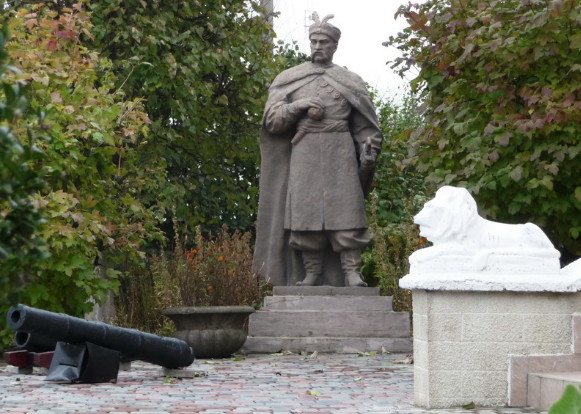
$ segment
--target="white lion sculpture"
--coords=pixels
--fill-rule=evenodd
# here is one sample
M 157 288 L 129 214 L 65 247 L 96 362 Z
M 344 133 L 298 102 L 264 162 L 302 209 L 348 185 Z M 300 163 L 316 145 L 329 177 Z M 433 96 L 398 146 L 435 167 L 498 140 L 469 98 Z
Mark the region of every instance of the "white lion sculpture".
M 559 259 L 560 254 L 540 228 L 531 223 L 513 225 L 489 221 L 479 216 L 475 201 L 466 189 L 448 186 L 444 186 L 436 192 L 435 198 L 426 203 L 423 208 L 414 218 L 414 222 L 420 226 L 420 235 L 432 242 L 433 246 L 416 251 L 410 257 L 410 274 L 473 272 L 505 273 L 520 274 L 524 273 L 539 274 L 559 273 L 560 266 Z

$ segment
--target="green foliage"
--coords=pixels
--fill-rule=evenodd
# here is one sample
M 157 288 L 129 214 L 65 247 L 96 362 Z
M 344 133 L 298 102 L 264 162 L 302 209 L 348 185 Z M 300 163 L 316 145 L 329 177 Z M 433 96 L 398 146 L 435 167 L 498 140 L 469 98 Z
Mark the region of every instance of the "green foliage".
M 408 160 L 412 149 L 409 144 L 410 136 L 413 131 L 422 125 L 422 117 L 419 112 L 419 97 L 408 91 L 401 101 L 396 101 L 388 99 L 376 102 L 379 122 L 384 139 L 382 151 L 378 158 L 375 178 L 376 206 L 377 221 L 378 226 L 385 226 L 391 223 L 399 224 L 408 222 L 410 211 L 417 211 L 423 205 L 425 192 L 424 175 L 417 170 Z
M 394 310 L 401 311 L 411 311 L 411 291 L 399 288 L 399 279 L 409 273 L 409 257 L 414 251 L 423 246 L 426 240 L 420 237 L 417 229 L 413 222 L 413 215 L 418 209 L 411 206 L 419 197 L 404 199 L 405 204 L 401 221 L 379 225 L 378 212 L 380 211 L 378 195 L 374 191 L 371 195 L 370 206 L 371 211 L 369 225 L 374 238 L 371 246 L 362 255 L 363 263 L 362 272 L 371 285 L 379 286 L 382 295 L 393 297 Z
M 130 276 L 122 280 L 121 294 L 117 298 L 117 318 L 119 324 L 149 331 L 161 333 L 171 329 L 171 323 L 160 315 L 164 308 L 179 306 L 216 306 L 245 305 L 259 307 L 269 289 L 268 285 L 252 272 L 252 261 L 253 251 L 250 233 L 229 232 L 225 225 L 216 238 L 204 237 L 198 228 L 195 233 L 195 240 L 188 242 L 187 236 L 174 238 L 173 250 L 152 255 L 141 267 L 133 266 Z M 186 248 L 184 244 L 193 244 L 194 248 Z
M 422 118 L 419 114 L 417 97 L 408 92 L 401 102 L 386 100 L 376 103 L 379 121 L 384 139 L 382 151 L 378 159 L 375 180 L 375 186 L 368 203 L 368 212 L 370 229 L 374 237 L 372 245 L 362 254 L 363 262 L 362 271 L 369 283 L 380 287 L 382 294 L 392 296 L 395 310 L 411 310 L 411 292 L 399 288 L 398 280 L 409 272 L 409 255 L 424 244 L 425 240 L 420 238 L 416 227 L 413 223 L 413 215 L 419 211 L 426 200 L 423 174 L 419 173 L 413 166 L 406 163 L 409 153 L 409 137 L 413 130 L 422 124 Z
M 55 11 L 42 2 L 26 8 L 10 11 L 9 24 L 14 37 L 8 46 L 8 53 L 22 71 L 13 80 L 27 86 L 27 95 L 31 109 L 48 113 L 39 127 L 51 138 L 40 146 L 43 156 L 30 165 L 30 169 L 41 174 L 48 186 L 32 195 L 33 202 L 42 208 L 46 223 L 41 229 L 34 229 L 35 236 L 45 240 L 51 256 L 50 260 L 38 261 L 19 299 L 28 305 L 79 316 L 91 310 L 93 300 L 99 301 L 106 292 L 117 287 L 116 272 L 110 269 L 100 275 L 95 266 L 102 269 L 105 258 L 114 263 L 116 256 L 134 257 L 145 241 L 156 237 L 157 213 L 148 209 L 139 201 L 141 192 L 150 191 L 162 185 L 163 171 L 155 161 L 146 162 L 140 151 L 150 121 L 142 110 L 142 100 L 130 100 L 114 87 L 110 62 L 83 46 L 81 36 L 91 36 L 89 17 L 80 3 Z M 21 124 L 14 127 L 15 136 L 25 137 L 27 125 Z
M 0 315 L 5 315 L 9 307 L 18 303 L 23 288 L 30 279 L 33 266 L 47 257 L 42 238 L 38 236 L 43 222 L 41 211 L 31 197 L 35 192 L 43 189 L 45 184 L 37 172 L 31 168 L 31 163 L 42 158 L 42 152 L 36 147 L 32 127 L 26 130 L 28 141 L 25 145 L 12 130 L 19 125 L 26 123 L 27 102 L 22 85 L 7 78 L 7 74 L 19 72 L 17 68 L 9 65 L 9 57 L 5 47 L 8 37 L 8 29 L 6 25 L 0 30 L 0 205 L 0 276 Z M 4 328 L 0 332 L 0 349 L 8 334 Z
M 164 231 L 185 230 L 202 223 L 205 234 L 227 222 L 231 228 L 251 228 L 257 203 L 259 126 L 268 84 L 290 60 L 303 58 L 298 52 L 281 45 L 275 58 L 270 40 L 272 32 L 254 1 L 188 2 L 100 1 L 90 5 L 94 10 L 88 14 L 84 8 L 85 2 L 8 2 L 1 11 L 16 37 L 10 44 L 9 54 L 23 72 L 12 76 L 12 84 L 26 87 L 31 111 L 46 111 L 37 128 L 51 139 L 39 145 L 40 153 L 29 161 L 20 158 L 48 184 L 44 189 L 34 187 L 36 180 L 27 179 L 32 206 L 41 207 L 47 224 L 30 231 L 31 240 L 45 240 L 52 259 L 35 262 L 28 273 L 21 301 L 30 305 L 80 316 L 92 308 L 92 302 L 119 285 L 119 269 L 139 270 L 144 274 L 151 273 L 142 267 L 144 247 L 158 247 Z M 132 292 L 146 306 L 147 283 Z M 27 126 L 20 122 L 10 136 L 26 137 Z M 34 147 L 31 135 L 21 146 L 25 154 Z M 9 293 L 15 293 L 16 283 L 9 281 Z M 0 205 L 2 214 L 7 214 L 4 205 Z M 132 282 L 122 278 L 125 287 Z
M 137 0 L 103 0 L 92 4 L 95 40 L 94 45 L 103 55 L 111 58 L 117 77 L 116 84 L 132 98 L 143 96 L 145 109 L 152 122 L 150 128 L 156 140 L 146 147 L 153 156 L 164 160 L 167 166 L 167 183 L 162 190 L 151 193 L 143 200 L 163 206 L 168 216 L 173 214 L 182 230 L 202 224 L 205 230 L 218 231 L 223 222 L 231 228 L 247 229 L 252 226 L 257 203 L 259 150 L 257 137 L 268 84 L 275 76 L 277 69 L 270 41 L 271 29 L 254 1 L 245 0 L 148 2 Z
M 578 178 L 581 174 L 581 165 L 578 161 L 581 145 L 579 138 L 581 131 L 581 13 L 577 0 L 514 0 L 483 2 L 476 0 L 430 1 L 418 6 L 402 6 L 398 13 L 408 19 L 409 27 L 388 42 L 401 50 L 403 55 L 394 64 L 402 74 L 413 66 L 420 67 L 419 75 L 411 84 L 424 93 L 426 123 L 410 136 L 417 153 L 413 156 L 420 170 L 427 173 L 428 182 L 435 187 L 445 184 L 464 186 L 476 195 L 483 212 L 492 218 L 508 222 L 532 221 L 541 226 L 560 250 L 575 255 L 581 254 L 581 215 L 581 189 Z
M 281 67 L 285 69 L 293 67 L 305 62 L 310 61 L 310 56 L 301 51 L 297 42 L 293 40 L 292 44 L 284 43 L 283 41 L 279 41 L 276 50 L 276 56 L 280 63 Z
M 551 406 L 549 410 L 548 414 L 581 414 L 581 394 L 580 390 L 576 387 L 572 385 L 567 385 L 561 399 Z

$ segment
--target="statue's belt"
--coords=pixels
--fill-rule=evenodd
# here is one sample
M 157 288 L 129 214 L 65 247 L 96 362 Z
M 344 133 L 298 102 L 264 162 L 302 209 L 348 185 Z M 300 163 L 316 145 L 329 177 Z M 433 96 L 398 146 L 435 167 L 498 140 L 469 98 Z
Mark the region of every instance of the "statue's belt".
M 316 121 L 309 118 L 305 118 L 298 123 L 297 132 L 291 141 L 294 146 L 308 133 L 333 132 L 349 132 L 349 125 L 347 120 L 330 120 L 324 119 L 320 121 Z

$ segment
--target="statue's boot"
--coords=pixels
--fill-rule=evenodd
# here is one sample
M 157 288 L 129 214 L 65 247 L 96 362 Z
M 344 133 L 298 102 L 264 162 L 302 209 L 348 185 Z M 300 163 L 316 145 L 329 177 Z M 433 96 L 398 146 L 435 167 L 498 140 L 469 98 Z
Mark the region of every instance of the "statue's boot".
M 361 252 L 358 250 L 348 250 L 340 253 L 341 265 L 344 275 L 345 286 L 352 287 L 367 287 L 367 284 L 362 280 L 362 276 L 360 272 L 361 258 Z
M 312 286 L 316 285 L 318 280 L 322 276 L 323 260 L 323 252 L 317 251 L 302 251 L 302 257 L 303 263 L 305 268 L 306 276 L 303 280 L 296 283 L 297 286 Z

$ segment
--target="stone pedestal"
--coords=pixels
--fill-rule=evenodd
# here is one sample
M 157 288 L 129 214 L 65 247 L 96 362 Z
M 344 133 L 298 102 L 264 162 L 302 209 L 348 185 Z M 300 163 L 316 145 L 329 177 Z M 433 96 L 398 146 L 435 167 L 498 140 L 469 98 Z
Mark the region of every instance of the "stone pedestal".
M 539 227 L 533 223 L 509 224 L 494 222 L 479 216 L 475 200 L 465 188 L 442 186 L 414 218 L 414 223 L 420 226 L 420 234 L 434 245 L 415 251 L 410 257 L 410 273 L 399 281 L 400 287 L 412 290 L 414 318 L 414 393 L 416 405 L 429 408 L 449 408 L 473 403 L 477 406 L 500 406 L 525 402 L 529 369 L 541 367 L 525 356 L 536 354 L 555 355 L 571 354 L 573 342 L 572 318 L 581 308 L 581 259 L 560 270 L 559 252 Z M 543 372 L 550 368 L 543 365 Z
M 249 335 L 242 351 L 248 353 L 273 353 L 281 351 L 302 352 L 350 353 L 386 350 L 390 352 L 406 353 L 412 351 L 412 341 L 410 337 L 410 321 L 408 312 L 393 312 L 391 297 L 379 296 L 379 288 L 356 288 L 318 286 L 314 287 L 275 287 L 273 296 L 265 298 L 265 305 L 263 309 L 251 315 L 249 322 Z
M 526 372 L 516 381 L 509 375 L 516 356 L 572 354 L 573 341 L 572 315 L 581 310 L 581 294 L 577 290 L 578 280 L 563 275 L 547 276 L 532 275 L 522 276 L 477 275 L 450 277 L 408 275 L 400 281 L 400 286 L 411 289 L 413 297 L 414 363 L 414 396 L 416 405 L 428 408 L 451 408 L 473 403 L 481 407 L 520 405 L 526 400 Z

